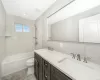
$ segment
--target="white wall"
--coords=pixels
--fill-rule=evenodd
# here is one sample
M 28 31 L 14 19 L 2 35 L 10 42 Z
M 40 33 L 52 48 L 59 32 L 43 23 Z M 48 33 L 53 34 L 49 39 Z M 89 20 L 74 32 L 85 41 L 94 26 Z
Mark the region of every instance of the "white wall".
M 34 45 L 35 40 L 34 40 L 33 36 L 34 38 L 35 32 L 34 21 L 30 20 L 24 19 L 20 17 L 7 14 L 6 21 L 6 35 L 8 35 L 8 37 L 6 37 L 6 50 L 7 56 L 13 55 L 19 53 L 24 53 L 33 51 Z M 15 23 L 18 23 L 28 25 L 30 29 L 30 32 L 15 32 Z
M 5 56 L 6 55 L 5 50 L 5 35 L 4 37 L 5 33 L 5 23 L 6 13 L 2 4 L 1 0 L 0 1 L 0 77 L 1 75 L 1 62 Z
M 59 0 L 50 8 L 48 8 L 50 9 L 46 11 L 42 16 L 38 18 L 36 22 L 37 22 L 37 26 L 38 25 L 42 27 L 42 29 L 43 33 L 42 31 L 43 37 L 41 34 L 42 38 L 42 46 L 43 48 L 46 47 L 50 46 L 54 48 L 56 50 L 67 53 L 71 53 L 72 52 L 80 54 L 83 56 L 87 56 L 93 58 L 90 60 L 96 63 L 100 64 L 100 44 L 87 43 L 83 44 L 85 43 L 71 42 L 63 42 L 51 41 L 47 41 L 48 37 L 47 39 L 48 35 L 47 37 L 48 31 L 48 27 L 46 26 L 48 26 L 46 21 L 46 17 L 47 17 L 51 14 L 56 10 L 62 6 L 58 6 L 61 4 L 63 5 L 67 2 L 64 2 L 69 0 Z M 74 30 L 75 34 L 74 33 L 75 37 L 75 41 L 79 40 L 78 39 L 79 34 L 78 33 L 78 25 L 79 25 L 78 23 L 79 19 L 94 15 L 95 14 L 96 14 L 100 13 L 100 6 L 97 7 L 93 9 L 80 14 L 76 15 L 65 20 L 64 20 L 65 22 L 69 21 L 70 23 L 70 21 L 73 23 L 69 24 L 68 25 L 68 26 L 76 28 L 75 29 L 75 32 Z M 63 47 L 60 47 L 60 43 L 64 44 L 63 45 Z M 44 23 L 42 25 L 38 23 Z M 38 32 L 39 34 L 39 31 Z

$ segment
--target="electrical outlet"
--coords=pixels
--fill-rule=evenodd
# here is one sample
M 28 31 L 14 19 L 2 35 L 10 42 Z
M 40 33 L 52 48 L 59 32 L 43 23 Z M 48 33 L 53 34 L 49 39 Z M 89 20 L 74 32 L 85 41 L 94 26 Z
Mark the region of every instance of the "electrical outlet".
M 60 47 L 62 48 L 63 47 L 63 43 L 60 43 Z

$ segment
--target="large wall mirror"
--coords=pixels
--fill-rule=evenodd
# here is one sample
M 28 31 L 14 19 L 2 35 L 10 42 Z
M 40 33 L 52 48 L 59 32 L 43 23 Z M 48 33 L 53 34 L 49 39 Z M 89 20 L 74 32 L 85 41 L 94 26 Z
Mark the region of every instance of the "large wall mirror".
M 76 29 L 73 24 L 74 23 L 75 25 L 75 22 L 67 20 L 68 19 L 71 17 L 84 12 L 93 8 L 100 5 L 100 0 L 91 0 L 93 1 L 89 0 L 73 0 L 70 2 L 71 3 L 62 8 L 57 11 L 55 11 L 57 12 L 53 14 L 48 17 L 47 16 L 48 32 L 48 40 L 59 41 L 69 41 L 73 42 L 71 41 L 76 42 L 93 42 L 98 43 L 98 40 L 100 43 L 100 40 L 95 39 L 98 38 L 98 36 L 100 36 L 100 35 L 98 35 L 96 34 L 100 34 L 100 33 L 99 33 L 97 27 L 98 29 L 97 25 L 99 25 L 98 20 L 100 17 L 99 17 L 100 15 L 95 16 L 91 18 L 88 18 L 80 19 L 78 22 L 77 34 L 76 34 L 76 30 L 74 29 Z M 90 27 L 86 28 L 88 27 L 86 26 L 90 26 L 92 27 L 90 32 L 89 30 L 88 32 L 89 29 L 90 31 Z M 92 35 L 93 36 L 89 38 L 88 35 L 89 37 L 91 33 Z M 91 20 L 91 22 L 89 23 L 86 21 Z M 96 26 L 96 28 L 93 27 Z M 83 28 L 84 26 L 84 30 Z M 85 29 L 87 28 L 87 30 Z M 92 30 L 93 28 L 93 32 Z M 93 37 L 94 39 L 92 39 Z M 77 38 L 76 36 L 77 35 Z M 93 40 L 90 40 L 91 39 Z
M 82 42 L 87 42 L 96 43 L 100 43 L 100 14 L 98 14 L 87 18 L 81 19 L 79 22 L 79 41 Z

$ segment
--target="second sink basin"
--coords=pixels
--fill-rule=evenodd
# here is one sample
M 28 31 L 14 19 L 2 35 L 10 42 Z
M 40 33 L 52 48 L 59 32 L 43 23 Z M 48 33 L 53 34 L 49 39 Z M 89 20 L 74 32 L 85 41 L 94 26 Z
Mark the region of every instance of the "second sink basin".
M 67 59 L 68 58 L 64 58 L 60 60 L 57 62 L 60 63 Z

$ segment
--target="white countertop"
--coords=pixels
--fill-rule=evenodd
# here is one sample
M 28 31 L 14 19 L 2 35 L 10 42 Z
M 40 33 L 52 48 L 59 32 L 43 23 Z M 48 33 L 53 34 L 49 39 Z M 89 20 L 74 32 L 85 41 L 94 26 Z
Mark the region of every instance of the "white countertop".
M 35 50 L 36 53 L 46 60 L 51 64 L 54 66 L 66 75 L 73 79 L 74 80 L 100 80 L 100 65 L 95 64 L 90 62 L 86 63 L 81 62 L 83 61 L 78 61 L 74 59 L 71 58 L 71 56 L 60 52 L 55 51 L 51 51 L 47 49 L 38 49 L 40 50 Z M 64 58 L 68 58 L 63 61 L 59 63 L 59 61 L 63 59 Z

